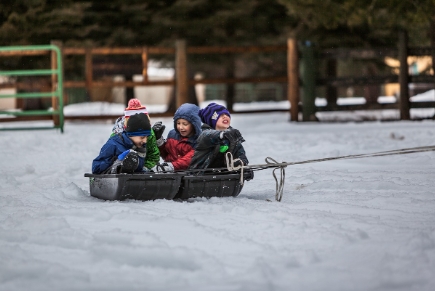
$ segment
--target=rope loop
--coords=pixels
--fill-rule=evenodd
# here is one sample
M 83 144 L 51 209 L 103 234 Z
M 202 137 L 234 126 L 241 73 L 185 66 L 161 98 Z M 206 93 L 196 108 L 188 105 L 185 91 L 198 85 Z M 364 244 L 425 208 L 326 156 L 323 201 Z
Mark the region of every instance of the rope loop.
M 276 193 L 275 197 L 276 201 L 280 202 L 282 198 L 283 194 L 284 187 L 285 181 L 285 168 L 287 167 L 287 163 L 285 162 L 279 163 L 274 159 L 270 157 L 265 157 L 265 162 L 269 165 L 280 164 L 279 166 L 277 165 L 275 169 L 274 169 L 272 173 L 276 183 Z M 276 175 L 275 172 L 278 169 L 280 169 L 280 175 L 279 182 Z
M 240 185 L 243 185 L 244 181 L 244 164 L 242 160 L 240 158 L 234 159 L 232 154 L 231 152 L 227 152 L 225 155 L 227 168 L 228 171 L 236 171 L 240 169 L 241 170 L 240 181 Z M 233 163 L 237 161 L 240 161 L 240 165 L 235 167 Z

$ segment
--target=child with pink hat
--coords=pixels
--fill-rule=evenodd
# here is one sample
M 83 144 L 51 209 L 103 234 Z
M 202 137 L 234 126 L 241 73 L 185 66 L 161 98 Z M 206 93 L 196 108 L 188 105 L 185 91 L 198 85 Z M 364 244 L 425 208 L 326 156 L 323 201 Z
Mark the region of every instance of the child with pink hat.
M 129 100 L 127 108 L 125 108 L 124 115 L 118 118 L 115 122 L 115 124 L 112 130 L 112 132 L 111 136 L 115 135 L 116 134 L 121 133 L 125 130 L 127 123 L 128 120 L 131 115 L 142 113 L 146 114 L 149 118 L 148 112 L 145 106 L 142 105 L 139 99 L 134 98 Z

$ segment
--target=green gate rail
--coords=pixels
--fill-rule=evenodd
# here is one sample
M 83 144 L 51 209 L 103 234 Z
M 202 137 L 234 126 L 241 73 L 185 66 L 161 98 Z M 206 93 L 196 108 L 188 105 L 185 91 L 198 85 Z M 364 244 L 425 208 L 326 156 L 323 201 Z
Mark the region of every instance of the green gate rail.
M 49 75 L 57 77 L 57 83 L 55 89 L 51 92 L 33 92 L 9 94 L 4 94 L 0 93 L 0 98 L 57 98 L 57 109 L 53 106 L 52 110 L 36 110 L 16 111 L 0 110 L 0 115 L 27 116 L 53 116 L 53 126 L 37 127 L 1 127 L 0 130 L 21 130 L 44 129 L 55 129 L 59 128 L 63 134 L 64 121 L 63 106 L 63 84 L 62 55 L 59 47 L 52 45 L 35 45 L 31 46 L 18 46 L 0 47 L 0 57 L 12 54 L 15 56 L 20 55 L 25 55 L 24 52 L 35 51 L 54 51 L 56 54 L 56 69 L 50 69 L 18 70 L 6 71 L 0 70 L 0 76 L 36 76 Z M 56 120 L 55 116 L 58 116 L 58 121 Z M 13 118 L 7 118 L 9 119 L 13 122 Z

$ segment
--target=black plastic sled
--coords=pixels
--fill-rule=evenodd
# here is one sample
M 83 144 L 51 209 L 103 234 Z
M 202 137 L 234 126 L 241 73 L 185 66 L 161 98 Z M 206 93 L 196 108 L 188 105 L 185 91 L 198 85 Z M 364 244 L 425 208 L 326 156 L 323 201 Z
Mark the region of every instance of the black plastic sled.
M 241 172 L 231 172 L 219 173 L 213 172 L 197 175 L 185 172 L 179 172 L 175 173 L 145 173 L 123 174 L 94 174 L 86 173 L 84 176 L 89 178 L 90 190 L 91 196 L 106 200 L 119 200 L 132 199 L 145 201 L 159 199 L 181 199 L 185 200 L 190 198 L 199 197 L 234 197 L 238 196 L 244 186 L 240 182 Z M 242 180 L 250 180 L 252 173 L 245 172 Z

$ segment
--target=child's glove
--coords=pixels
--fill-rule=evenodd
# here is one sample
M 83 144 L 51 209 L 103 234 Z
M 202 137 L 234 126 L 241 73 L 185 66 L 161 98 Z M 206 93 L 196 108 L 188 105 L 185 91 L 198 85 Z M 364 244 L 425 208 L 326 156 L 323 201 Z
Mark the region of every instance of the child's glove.
M 238 142 L 243 142 L 245 141 L 241 134 L 239 130 L 232 128 L 230 128 L 225 130 L 220 134 L 221 139 L 225 139 L 229 141 L 231 145 L 232 144 L 236 144 Z
M 118 160 L 123 161 L 127 155 L 131 152 L 135 152 L 134 150 L 130 149 L 128 150 L 127 150 L 122 153 L 118 155 Z
M 161 121 L 159 121 L 155 123 L 152 128 L 154 132 L 156 137 L 157 145 L 159 146 L 163 145 L 164 141 L 162 137 L 163 133 L 165 129 L 165 125 L 163 125 Z
M 246 169 L 244 175 L 245 180 L 249 181 L 253 179 L 254 177 L 254 171 L 251 169 Z
M 173 172 L 174 170 L 173 164 L 169 162 L 163 162 L 165 163 L 160 163 L 156 164 L 156 165 L 152 170 L 155 172 Z
M 118 154 L 118 159 L 114 162 L 110 169 L 110 173 L 114 174 L 123 173 L 131 173 L 135 171 L 139 164 L 139 157 L 137 152 L 131 149 L 125 151 L 119 155 Z

